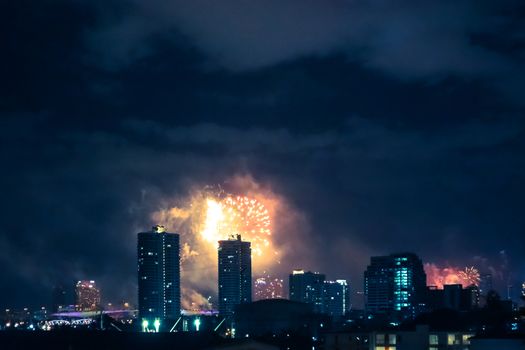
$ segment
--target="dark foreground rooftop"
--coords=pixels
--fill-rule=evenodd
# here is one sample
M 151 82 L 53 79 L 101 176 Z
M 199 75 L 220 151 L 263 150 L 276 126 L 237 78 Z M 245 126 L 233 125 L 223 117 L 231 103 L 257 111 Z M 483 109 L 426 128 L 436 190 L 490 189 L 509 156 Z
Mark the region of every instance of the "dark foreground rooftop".
M 114 350 L 123 349 L 129 350 L 150 349 L 160 350 L 169 349 L 207 349 L 222 346 L 234 345 L 235 341 L 224 339 L 215 334 L 202 332 L 196 333 L 191 332 L 177 333 L 142 333 L 120 332 L 80 331 L 69 331 L 33 332 L 27 331 L 0 332 L 0 350 L 23 349 L 84 350 L 95 350 L 110 349 Z

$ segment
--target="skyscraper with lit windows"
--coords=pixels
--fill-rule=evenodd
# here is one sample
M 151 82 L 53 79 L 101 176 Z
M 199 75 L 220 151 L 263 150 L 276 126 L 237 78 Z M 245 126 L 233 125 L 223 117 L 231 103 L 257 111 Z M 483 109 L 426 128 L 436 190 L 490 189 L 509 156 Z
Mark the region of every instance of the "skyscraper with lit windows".
M 320 273 L 306 272 L 303 270 L 293 270 L 289 277 L 289 299 L 292 301 L 307 303 L 312 305 L 315 313 L 324 313 L 324 289 L 325 275 Z
M 350 297 L 349 288 L 348 284 L 346 280 L 339 279 L 334 281 L 325 281 L 324 284 L 323 296 L 324 300 L 324 313 L 334 317 L 343 316 L 350 310 Z
M 174 233 L 168 233 L 163 226 L 157 225 L 149 232 L 142 232 L 138 234 L 137 255 L 138 253 L 138 290 L 139 318 L 143 323 L 143 328 L 153 327 L 153 324 L 169 319 L 177 319 L 180 315 L 180 268 L 179 245 L 179 235 Z
M 93 280 L 82 280 L 78 281 L 75 287 L 76 301 L 76 306 L 79 311 L 95 311 L 100 305 L 101 298 L 100 291 Z
M 250 242 L 242 241 L 240 235 L 230 237 L 228 240 L 223 240 L 219 241 L 218 256 L 218 276 L 219 314 L 225 317 L 233 315 L 236 306 L 242 303 L 248 303 L 252 301 L 252 287 L 251 264 L 251 246 Z
M 383 314 L 398 319 L 414 318 L 419 311 L 423 309 L 426 286 L 426 276 L 421 259 L 414 254 L 410 253 L 403 253 L 386 256 L 372 257 L 371 262 L 364 274 L 365 305 L 366 311 L 369 315 L 374 315 Z

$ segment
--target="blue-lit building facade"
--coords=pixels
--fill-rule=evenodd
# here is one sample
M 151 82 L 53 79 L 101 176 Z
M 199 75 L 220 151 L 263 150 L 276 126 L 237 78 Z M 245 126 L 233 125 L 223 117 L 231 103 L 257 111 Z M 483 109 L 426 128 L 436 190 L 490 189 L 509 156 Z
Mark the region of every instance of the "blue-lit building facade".
M 313 305 L 313 311 L 317 313 L 324 313 L 324 289 L 325 275 L 320 273 L 306 272 L 303 270 L 294 270 L 289 276 L 289 299 L 292 301 L 307 303 Z
M 324 309 L 324 313 L 330 316 L 335 317 L 344 316 L 350 309 L 350 293 L 348 284 L 346 280 L 337 280 L 333 281 L 325 281 L 323 287 Z
M 365 308 L 368 315 L 372 316 L 377 315 L 384 315 L 402 320 L 415 317 L 418 313 L 424 309 L 424 305 L 426 289 L 426 276 L 421 259 L 417 255 L 410 253 L 403 253 L 384 256 L 372 257 L 371 262 L 364 274 Z
M 137 255 L 138 253 L 138 299 L 139 317 L 145 330 L 153 326 L 157 319 L 162 325 L 164 320 L 173 320 L 180 317 L 180 278 L 179 235 L 174 233 L 168 233 L 163 226 L 156 226 L 149 232 L 142 232 L 138 234 Z
M 250 303 L 252 300 L 252 281 L 251 258 L 251 243 L 246 241 L 242 241 L 240 235 L 236 235 L 227 240 L 223 240 L 219 241 L 218 254 L 218 274 L 219 314 L 224 317 L 228 317 L 234 314 L 236 306 L 243 303 Z

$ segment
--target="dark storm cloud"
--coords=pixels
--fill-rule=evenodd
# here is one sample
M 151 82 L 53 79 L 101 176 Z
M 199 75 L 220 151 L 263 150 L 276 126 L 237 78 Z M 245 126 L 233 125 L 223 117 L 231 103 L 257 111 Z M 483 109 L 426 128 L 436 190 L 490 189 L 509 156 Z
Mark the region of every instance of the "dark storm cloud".
M 286 1 L 176 1 L 157 0 L 148 2 L 129 1 L 130 14 L 99 28 L 87 37 L 96 44 L 91 47 L 113 68 L 155 52 L 154 38 L 159 36 L 179 42 L 184 36 L 190 44 L 207 54 L 209 63 L 222 66 L 235 71 L 257 69 L 305 56 L 326 56 L 336 52 L 343 52 L 349 60 L 370 68 L 380 70 L 401 79 L 433 80 L 453 75 L 465 78 L 486 80 L 516 102 L 521 102 L 523 96 L 512 93 L 523 90 L 523 51 L 492 47 L 486 38 L 503 37 L 513 47 L 522 40 L 521 36 L 514 33 L 524 31 L 523 21 L 519 24 L 524 12 L 523 5 L 514 0 L 498 2 L 465 0 L 440 2 L 428 1 L 419 2 L 409 1 L 396 2 L 380 1 L 358 2 L 341 0 L 319 1 L 290 0 Z
M 0 149 L 2 201 L 0 205 L 0 262 L 4 267 L 2 286 L 0 304 L 47 303 L 45 292 L 55 283 L 84 278 L 99 280 L 107 300 L 135 299 L 135 233 L 151 226 L 150 213 L 170 204 L 170 199 L 185 196 L 192 187 L 219 184 L 235 175 L 249 175 L 288 200 L 304 218 L 299 225 L 308 254 L 290 256 L 282 274 L 296 261 L 334 277 L 348 277 L 358 291 L 369 255 L 412 249 L 429 262 L 465 264 L 475 258 L 486 266 L 499 266 L 492 257 L 504 249 L 514 260 L 518 276 L 525 263 L 521 258 L 523 249 L 524 141 L 523 98 L 523 13 L 516 2 L 412 2 L 288 1 L 185 1 L 42 1 L 37 3 L 22 1 L 1 3 L 0 24 L 6 34 L 0 64 L 3 79 L 0 88 Z

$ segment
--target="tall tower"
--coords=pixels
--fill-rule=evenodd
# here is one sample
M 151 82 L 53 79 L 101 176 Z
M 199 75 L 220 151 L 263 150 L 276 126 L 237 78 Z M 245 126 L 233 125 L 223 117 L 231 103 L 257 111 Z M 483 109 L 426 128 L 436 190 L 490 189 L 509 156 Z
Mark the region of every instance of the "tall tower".
M 138 286 L 139 318 L 143 323 L 143 328 L 153 327 L 155 320 L 161 321 L 177 319 L 180 315 L 180 268 L 179 245 L 179 235 L 174 233 L 168 233 L 163 226 L 158 225 L 153 228 L 151 232 L 143 232 L 138 234 L 138 242 L 137 246 L 138 254 Z
M 408 253 L 387 255 L 386 256 L 372 257 L 371 262 L 364 274 L 365 280 L 364 286 L 366 299 L 365 306 L 368 314 L 382 314 L 399 319 L 414 318 L 422 308 L 426 287 L 426 276 L 421 259 L 414 254 Z
M 236 305 L 243 303 L 248 303 L 252 301 L 251 254 L 251 246 L 250 242 L 242 241 L 240 234 L 227 240 L 223 240 L 219 241 L 218 256 L 218 280 L 219 302 L 219 314 L 223 316 L 232 316 Z

